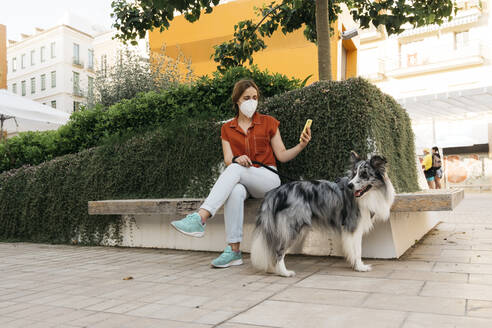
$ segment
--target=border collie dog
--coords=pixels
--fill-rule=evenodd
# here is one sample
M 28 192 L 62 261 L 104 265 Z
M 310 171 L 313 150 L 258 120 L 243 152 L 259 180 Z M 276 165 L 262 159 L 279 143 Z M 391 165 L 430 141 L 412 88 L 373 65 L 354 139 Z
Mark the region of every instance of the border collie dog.
M 339 179 L 335 182 L 323 180 L 307 181 L 296 181 L 285 184 L 267 193 L 258 212 L 251 250 L 251 258 L 253 266 L 257 269 L 287 277 L 294 276 L 295 272 L 287 270 L 284 261 L 284 257 L 287 251 L 302 235 L 303 231 L 313 226 L 324 228 L 330 228 L 340 233 L 344 252 L 348 261 L 356 271 L 371 271 L 370 265 L 365 265 L 361 259 L 361 251 L 362 235 L 370 231 L 376 220 L 388 220 L 395 193 L 393 186 L 386 172 L 386 161 L 384 157 L 376 155 L 367 160 L 363 160 L 353 151 L 351 157 L 352 167 L 347 176 Z

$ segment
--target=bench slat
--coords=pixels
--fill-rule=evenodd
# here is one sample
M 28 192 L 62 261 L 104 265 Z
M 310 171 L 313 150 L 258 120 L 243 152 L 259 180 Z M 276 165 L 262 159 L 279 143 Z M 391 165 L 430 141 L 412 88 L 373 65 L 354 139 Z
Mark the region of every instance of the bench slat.
M 181 198 L 176 199 L 154 199 L 118 200 L 88 201 L 88 211 L 90 215 L 115 215 L 138 214 L 159 214 L 184 215 L 197 210 L 202 203 L 204 199 Z M 392 208 L 392 212 L 441 211 L 448 211 L 452 210 L 460 203 L 464 196 L 464 191 L 461 189 L 451 189 L 449 190 L 429 190 L 421 192 L 397 194 Z M 259 207 L 262 199 L 248 199 L 247 206 Z

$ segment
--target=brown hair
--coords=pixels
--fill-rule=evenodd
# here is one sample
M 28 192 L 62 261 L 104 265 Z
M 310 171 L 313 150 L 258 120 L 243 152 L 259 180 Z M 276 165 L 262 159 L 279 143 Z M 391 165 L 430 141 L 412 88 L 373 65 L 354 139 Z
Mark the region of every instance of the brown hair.
M 243 79 L 235 83 L 232 93 L 232 96 L 231 96 L 236 116 L 238 116 L 239 112 L 239 108 L 237 104 L 241 96 L 244 92 L 247 89 L 251 87 L 255 88 L 258 94 L 258 99 L 260 96 L 260 92 L 258 86 L 251 80 L 247 79 Z

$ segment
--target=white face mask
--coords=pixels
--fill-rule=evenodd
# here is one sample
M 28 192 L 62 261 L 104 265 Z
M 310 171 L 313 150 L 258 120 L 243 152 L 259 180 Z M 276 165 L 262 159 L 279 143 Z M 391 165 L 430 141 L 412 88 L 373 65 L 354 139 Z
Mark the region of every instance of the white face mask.
M 241 105 L 239 107 L 240 111 L 246 116 L 249 118 L 251 118 L 255 112 L 257 107 L 258 102 L 256 100 L 252 99 L 242 102 Z

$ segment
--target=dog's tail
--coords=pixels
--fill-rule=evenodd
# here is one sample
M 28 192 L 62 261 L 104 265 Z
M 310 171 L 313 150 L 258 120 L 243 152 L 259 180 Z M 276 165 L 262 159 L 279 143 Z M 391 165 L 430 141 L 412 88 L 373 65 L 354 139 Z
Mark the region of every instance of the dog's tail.
M 272 271 L 275 266 L 276 262 L 275 248 L 273 235 L 273 231 L 274 220 L 272 210 L 264 200 L 257 217 L 256 226 L 253 233 L 251 249 L 251 261 L 254 268 L 267 272 Z
M 257 227 L 254 232 L 252 244 L 251 249 L 251 261 L 254 268 L 267 272 L 271 271 L 274 265 L 275 259 L 271 250 L 268 244 L 267 239 L 265 233 L 261 228 Z

